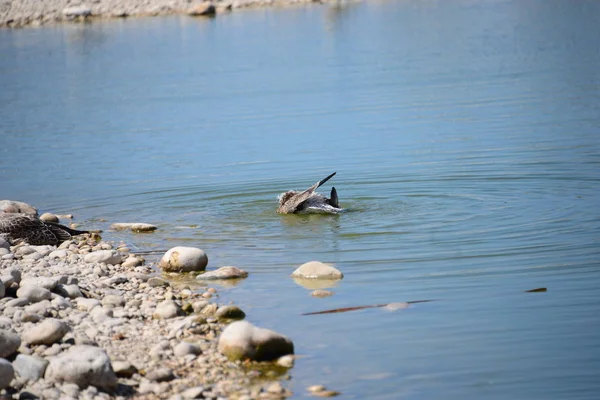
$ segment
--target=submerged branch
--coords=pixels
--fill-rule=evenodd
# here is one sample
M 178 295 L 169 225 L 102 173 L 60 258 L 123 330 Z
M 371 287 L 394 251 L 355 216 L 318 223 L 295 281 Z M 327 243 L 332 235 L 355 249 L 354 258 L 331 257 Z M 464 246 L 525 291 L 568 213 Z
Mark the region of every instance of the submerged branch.
M 302 316 L 311 315 L 328 314 L 345 312 L 359 310 L 371 308 L 378 308 L 385 307 L 394 303 L 385 303 L 387 304 L 368 305 L 362 306 L 348 307 L 328 310 L 301 314 Z M 414 301 L 409 301 L 405 304 L 411 304 L 429 302 L 436 301 L 434 300 L 418 300 Z

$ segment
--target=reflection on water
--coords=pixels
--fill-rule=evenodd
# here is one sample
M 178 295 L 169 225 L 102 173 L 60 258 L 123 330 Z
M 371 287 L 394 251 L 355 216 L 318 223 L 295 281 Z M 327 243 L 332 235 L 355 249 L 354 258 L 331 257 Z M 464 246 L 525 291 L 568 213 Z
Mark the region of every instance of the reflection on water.
M 236 12 L 208 21 L 177 17 L 102 22 L 0 32 L 0 197 L 26 201 L 47 212 L 74 213 L 83 226 L 105 230 L 104 237 L 124 241 L 134 250 L 163 250 L 176 245 L 203 247 L 209 257 L 209 269 L 232 264 L 251 273 L 241 282 L 200 282 L 191 277 L 172 278 L 177 286 L 219 286 L 219 301 L 239 303 L 252 322 L 292 336 L 299 354 L 289 385 L 300 396 L 310 384 L 322 383 L 350 398 L 519 398 L 594 399 L 599 389 L 600 351 L 597 285 L 600 254 L 600 142 L 597 135 L 600 124 L 600 51 L 597 1 L 460 1 L 342 2 L 333 5 Z M 349 211 L 339 215 L 277 215 L 277 194 L 292 188 L 306 187 L 335 169 L 340 203 Z M 330 297 L 319 298 L 289 276 L 296 267 L 312 259 L 332 264 L 345 274 Z M 435 299 L 393 312 L 378 308 L 323 315 L 300 316 L 311 311 Z M 146 235 L 106 231 L 112 222 L 146 221 L 160 228 Z M 535 287 L 548 287 L 547 293 L 523 293 Z

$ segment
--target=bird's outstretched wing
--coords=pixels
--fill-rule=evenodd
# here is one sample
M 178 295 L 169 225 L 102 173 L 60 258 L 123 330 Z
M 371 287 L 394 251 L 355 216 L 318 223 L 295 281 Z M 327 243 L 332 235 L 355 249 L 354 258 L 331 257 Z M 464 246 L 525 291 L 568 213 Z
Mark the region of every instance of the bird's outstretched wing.
M 325 183 L 337 173 L 335 172 L 325 178 L 316 183 L 309 188 L 304 191 L 293 196 L 287 201 L 279 207 L 277 211 L 280 213 L 291 213 L 295 212 L 300 205 L 305 201 L 312 196 L 316 189 Z

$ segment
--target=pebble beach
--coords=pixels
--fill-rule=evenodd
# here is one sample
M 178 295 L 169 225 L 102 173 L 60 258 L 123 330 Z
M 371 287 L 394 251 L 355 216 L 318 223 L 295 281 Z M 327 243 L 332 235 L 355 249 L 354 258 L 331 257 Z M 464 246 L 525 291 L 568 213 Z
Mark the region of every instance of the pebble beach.
M 82 2 L 70 0 L 37 1 L 32 0 L 0 0 L 0 27 L 10 27 L 15 28 L 27 26 L 38 26 L 64 22 L 84 22 L 96 19 L 160 16 L 165 15 L 214 16 L 237 9 L 246 7 L 283 6 L 315 2 L 311 0 L 224 0 L 212 2 L 201 2 L 190 0 L 92 0 L 88 2 Z
M 34 246 L 24 243 L 13 245 L 0 236 L 0 399 L 99 399 L 122 398 L 165 399 L 283 399 L 293 394 L 286 386 L 288 371 L 293 365 L 293 352 L 293 344 L 286 337 L 243 321 L 244 313 L 238 306 L 218 304 L 218 291 L 209 282 L 200 288 L 174 284 L 151 263 L 147 265 L 143 257 L 131 253 L 124 243 L 114 243 L 103 240 L 97 235 L 81 235 L 55 246 L 46 245 Z M 260 354 L 234 359 L 226 353 L 222 331 L 235 325 L 245 334 L 254 330 L 263 338 L 272 335 L 280 349 L 270 347 L 270 362 L 258 363 L 247 358 L 261 358 Z M 228 267 L 222 272 L 240 275 L 240 269 Z M 236 337 L 235 329 L 229 329 L 228 337 Z M 272 356 L 281 351 L 283 356 Z

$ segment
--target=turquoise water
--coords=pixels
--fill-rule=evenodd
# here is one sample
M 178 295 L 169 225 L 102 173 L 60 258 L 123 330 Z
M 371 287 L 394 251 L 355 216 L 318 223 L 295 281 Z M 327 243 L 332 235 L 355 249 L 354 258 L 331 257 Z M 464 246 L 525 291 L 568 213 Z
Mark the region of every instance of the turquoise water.
M 291 371 L 290 388 L 301 398 L 309 384 L 324 384 L 343 393 L 343 398 L 409 399 L 596 399 L 600 386 L 600 295 L 600 69 L 600 3 L 581 1 L 463 1 L 378 1 L 292 8 L 238 11 L 209 20 L 180 17 L 136 19 L 0 31 L 0 197 L 26 201 L 47 212 L 74 213 L 83 225 L 106 230 L 112 222 L 142 221 L 160 226 L 154 234 L 140 235 L 106 231 L 104 238 L 125 241 L 135 249 L 165 249 L 178 244 L 201 247 L 209 254 L 209 268 L 232 264 L 250 272 L 250 277 L 237 286 L 220 288 L 220 300 L 238 302 L 252 322 L 291 336 L 301 357 Z M 304 189 L 335 170 L 338 174 L 323 188 L 326 193 L 334 185 L 347 212 L 336 216 L 277 216 L 277 194 L 289 189 Z M 314 298 L 288 276 L 298 265 L 313 259 L 335 264 L 345 275 L 328 298 Z M 436 298 L 395 313 L 379 308 L 330 315 L 300 316 L 304 313 L 334 308 Z M 523 293 L 535 287 L 548 287 L 547 293 Z

